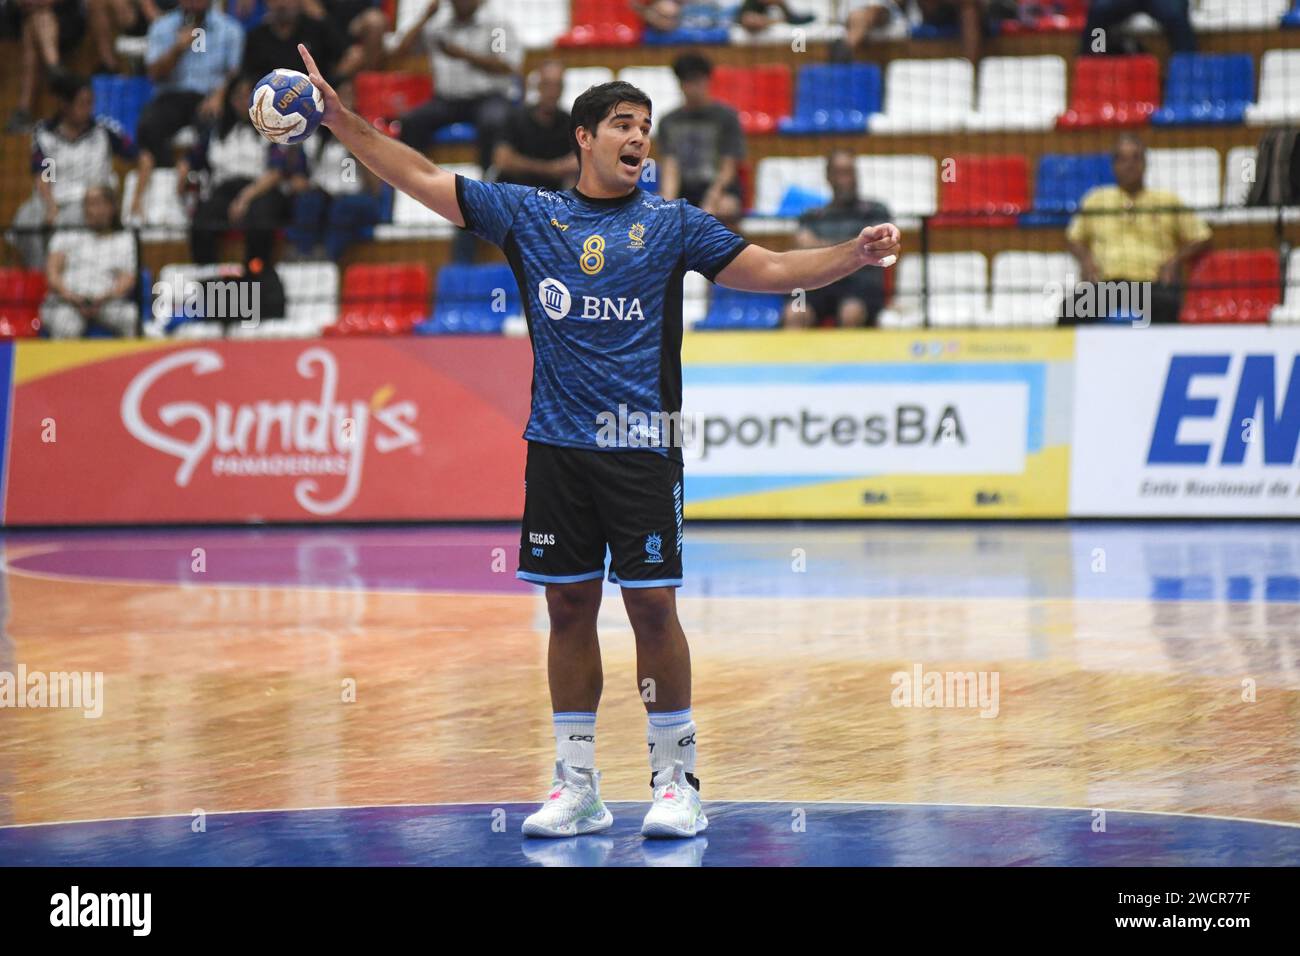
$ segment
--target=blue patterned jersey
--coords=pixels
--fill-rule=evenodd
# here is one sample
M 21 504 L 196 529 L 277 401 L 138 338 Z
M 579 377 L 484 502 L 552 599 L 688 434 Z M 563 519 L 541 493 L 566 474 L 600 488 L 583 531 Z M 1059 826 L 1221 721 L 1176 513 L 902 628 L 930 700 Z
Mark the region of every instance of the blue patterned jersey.
M 457 198 L 468 229 L 503 249 L 520 289 L 534 353 L 531 414 L 523 437 L 545 444 L 596 449 L 644 447 L 681 459 L 680 444 L 661 423 L 680 421 L 681 397 L 682 282 L 686 270 L 695 270 L 712 280 L 748 243 L 712 216 L 682 200 L 668 201 L 639 189 L 624 197 L 596 200 L 572 190 L 561 192 L 509 184 L 486 183 L 457 176 Z M 616 423 L 618 440 L 611 442 L 610 423 Z

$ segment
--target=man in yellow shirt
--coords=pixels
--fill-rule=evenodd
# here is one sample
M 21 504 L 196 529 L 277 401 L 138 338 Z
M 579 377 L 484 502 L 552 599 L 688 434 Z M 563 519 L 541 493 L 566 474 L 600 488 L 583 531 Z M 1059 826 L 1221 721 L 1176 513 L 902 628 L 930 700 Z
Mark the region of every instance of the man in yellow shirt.
M 1082 283 L 1150 283 L 1147 316 L 1152 322 L 1178 322 L 1183 267 L 1210 248 L 1211 228 L 1173 193 L 1144 189 L 1145 146 L 1137 135 L 1127 132 L 1118 138 L 1112 160 L 1117 185 L 1095 187 L 1084 196 L 1079 212 L 1072 219 L 1066 231 L 1067 246 L 1080 263 Z M 1068 308 L 1061 323 L 1107 320 L 1108 316 L 1095 308 Z M 1076 291 L 1076 304 L 1083 304 L 1085 292 L 1092 302 L 1103 302 L 1104 296 L 1083 287 Z

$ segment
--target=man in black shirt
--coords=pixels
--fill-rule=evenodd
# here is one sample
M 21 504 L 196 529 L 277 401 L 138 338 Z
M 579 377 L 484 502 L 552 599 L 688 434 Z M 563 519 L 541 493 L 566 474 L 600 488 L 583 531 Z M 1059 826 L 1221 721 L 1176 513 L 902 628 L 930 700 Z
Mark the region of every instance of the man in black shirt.
M 302 43 L 307 46 L 327 79 L 334 79 L 339 61 L 346 49 L 346 41 L 340 30 L 329 20 L 311 18 L 303 11 L 302 0 L 266 0 L 266 13 L 261 23 L 247 34 L 241 69 L 242 74 L 256 81 L 276 68 L 294 69 L 293 64 L 301 61 L 296 44 Z
M 534 106 L 521 105 L 512 112 L 503 131 L 503 139 L 494 147 L 493 164 L 497 171 L 499 181 L 560 191 L 573 185 L 577 181 L 578 163 L 572 148 L 572 134 L 570 128 L 570 114 L 558 106 L 563 87 L 564 65 L 560 60 L 547 60 L 538 67 L 538 101 Z
M 832 190 L 832 199 L 827 205 L 805 212 L 799 219 L 799 230 L 795 237 L 795 248 L 815 248 L 833 245 L 858 234 L 864 227 L 891 221 L 890 210 L 879 201 L 860 199 L 854 153 L 844 147 L 831 150 L 827 160 L 827 178 Z M 807 292 L 803 304 L 796 295 L 785 307 L 783 326 L 789 328 L 806 328 L 831 319 L 840 327 L 861 327 L 875 324 L 885 300 L 883 270 L 860 270 L 827 286 Z
M 710 90 L 712 63 L 700 54 L 690 53 L 678 57 L 673 67 L 682 89 L 684 104 L 668 114 L 659 122 L 658 141 L 662 176 L 660 194 L 667 200 L 683 198 L 734 228 L 742 212 L 741 192 L 737 172 L 745 153 L 744 137 L 736 110 L 713 99 Z

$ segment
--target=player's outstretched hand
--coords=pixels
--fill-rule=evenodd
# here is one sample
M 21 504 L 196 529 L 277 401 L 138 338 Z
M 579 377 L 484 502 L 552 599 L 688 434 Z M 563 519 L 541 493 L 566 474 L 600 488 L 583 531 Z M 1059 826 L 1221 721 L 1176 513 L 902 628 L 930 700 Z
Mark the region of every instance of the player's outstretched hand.
M 858 251 L 865 264 L 887 268 L 896 263 L 901 247 L 901 237 L 898 229 L 892 222 L 879 225 L 867 227 L 862 230 L 858 237 Z
M 321 94 L 324 105 L 322 117 L 322 125 L 329 127 L 344 115 L 346 111 L 337 93 L 323 78 L 312 56 L 304 45 L 300 43 L 298 49 L 306 68 L 306 72 L 313 85 Z

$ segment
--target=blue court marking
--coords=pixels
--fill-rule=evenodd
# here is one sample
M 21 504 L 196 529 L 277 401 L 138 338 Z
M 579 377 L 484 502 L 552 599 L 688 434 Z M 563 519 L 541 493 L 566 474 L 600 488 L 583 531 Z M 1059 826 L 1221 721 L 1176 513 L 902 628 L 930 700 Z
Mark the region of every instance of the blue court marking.
M 1105 832 L 1093 832 L 1094 812 L 1084 809 L 879 804 L 705 801 L 710 828 L 692 841 L 645 841 L 638 833 L 647 803 L 609 803 L 616 824 L 606 834 L 554 841 L 526 839 L 518 832 L 523 819 L 537 804 L 468 804 L 273 811 L 207 815 L 206 832 L 194 833 L 189 815 L 0 828 L 0 866 L 397 866 L 639 866 L 643 865 L 800 866 L 1209 866 L 1300 865 L 1300 827 L 1252 821 L 1115 810 L 1105 813 Z M 504 811 L 504 831 L 492 829 L 496 809 Z

